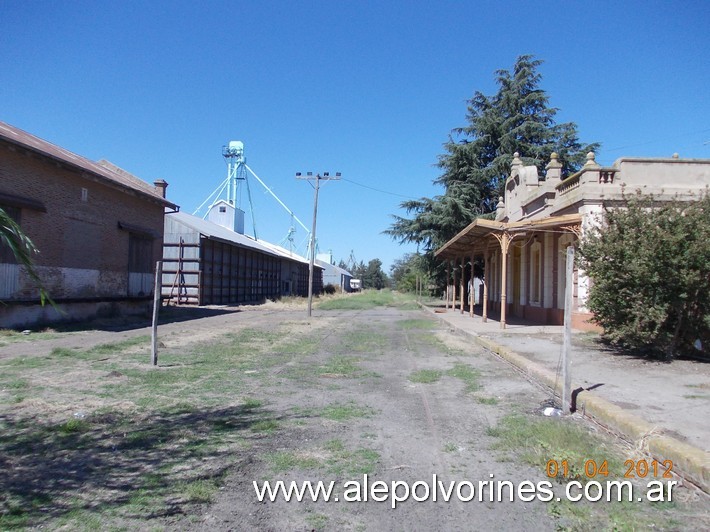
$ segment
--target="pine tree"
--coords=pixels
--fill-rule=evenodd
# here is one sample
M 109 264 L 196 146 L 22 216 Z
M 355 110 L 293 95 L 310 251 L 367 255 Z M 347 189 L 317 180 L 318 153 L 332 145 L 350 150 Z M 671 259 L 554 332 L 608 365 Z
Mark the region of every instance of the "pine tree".
M 543 63 L 529 55 L 518 57 L 512 71 L 500 70 L 495 73 L 499 91 L 491 97 L 476 91 L 468 103 L 465 127 L 454 129 L 444 145 L 445 153 L 439 157 L 438 166 L 443 172 L 434 182 L 444 187 L 445 193 L 435 197 L 403 202 L 401 206 L 411 218 L 394 215 L 394 223 L 384 232 L 402 243 L 417 243 L 429 254 L 442 245 L 477 217 L 490 216 L 503 193 L 514 151 L 520 152 L 524 164 L 544 165 L 553 151 L 558 153 L 565 174 L 571 173 L 580 168 L 588 151 L 597 149 L 598 144 L 582 145 L 578 139 L 575 123 L 556 124 L 555 119 L 557 109 L 549 107 L 549 99 L 545 91 L 540 88 L 541 76 L 537 68 Z

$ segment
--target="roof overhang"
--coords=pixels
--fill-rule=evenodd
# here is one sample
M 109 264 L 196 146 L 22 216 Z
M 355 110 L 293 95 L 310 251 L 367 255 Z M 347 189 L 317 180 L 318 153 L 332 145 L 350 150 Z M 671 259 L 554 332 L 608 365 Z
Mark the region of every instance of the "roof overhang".
M 489 237 L 506 233 L 513 235 L 527 232 L 542 231 L 549 229 L 575 225 L 581 223 L 582 216 L 578 214 L 570 214 L 543 218 L 538 220 L 524 220 L 513 222 L 499 222 L 480 218 L 475 220 L 435 252 L 435 256 L 441 259 L 452 259 L 469 255 L 477 248 L 481 249 L 489 244 Z

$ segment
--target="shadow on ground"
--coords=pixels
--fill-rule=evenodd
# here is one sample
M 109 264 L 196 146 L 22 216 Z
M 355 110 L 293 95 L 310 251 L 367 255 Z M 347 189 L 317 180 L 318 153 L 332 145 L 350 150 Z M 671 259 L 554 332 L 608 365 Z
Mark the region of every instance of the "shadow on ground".
M 98 330 L 102 331 L 119 332 L 150 327 L 152 323 L 152 316 L 138 315 L 134 316 L 122 316 L 99 318 L 80 322 L 72 321 L 55 323 L 48 325 L 54 332 L 74 332 Z M 160 309 L 158 321 L 160 325 L 188 321 L 241 312 L 238 307 L 229 307 L 213 308 L 186 306 L 164 306 Z M 39 326 L 36 331 L 43 331 L 46 326 Z
M 59 518 L 71 512 L 86 510 L 102 514 L 116 510 L 121 519 L 161 517 L 183 513 L 185 505 L 191 503 L 190 487 L 206 481 L 213 486 L 240 455 L 223 442 L 241 442 L 265 437 L 255 427 L 255 423 L 279 422 L 272 412 L 256 407 L 242 405 L 225 408 L 192 410 L 188 408 L 154 413 L 144 419 L 118 412 L 95 414 L 84 419 L 73 418 L 61 425 L 48 425 L 35 418 L 20 419 L 11 415 L 0 415 L 0 512 L 0 528 L 38 526 L 49 520 Z

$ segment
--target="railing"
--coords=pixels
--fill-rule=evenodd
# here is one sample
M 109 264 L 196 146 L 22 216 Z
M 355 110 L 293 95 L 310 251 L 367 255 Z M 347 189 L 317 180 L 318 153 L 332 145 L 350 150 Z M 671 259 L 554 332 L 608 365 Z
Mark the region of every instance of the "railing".
M 556 187 L 560 196 L 564 195 L 577 188 L 580 186 L 582 172 L 578 172 L 564 180 Z
M 601 169 L 599 175 L 599 184 L 612 184 L 614 181 L 614 176 L 617 171 L 616 169 Z

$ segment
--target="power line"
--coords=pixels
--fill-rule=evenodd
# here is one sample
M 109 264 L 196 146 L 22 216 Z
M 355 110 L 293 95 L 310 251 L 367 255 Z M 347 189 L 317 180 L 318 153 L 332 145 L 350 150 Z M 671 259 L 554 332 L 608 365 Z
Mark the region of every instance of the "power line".
M 380 193 L 416 200 L 421 199 L 410 196 L 392 192 L 365 185 L 349 179 L 341 178 L 342 180 L 367 189 L 375 191 Z
M 643 142 L 619 147 L 611 148 L 601 148 L 605 152 L 618 151 L 630 148 L 642 146 L 659 142 L 674 140 L 680 138 L 684 138 L 689 136 L 708 132 L 710 129 L 705 129 L 698 131 L 690 132 L 670 137 L 659 138 Z

